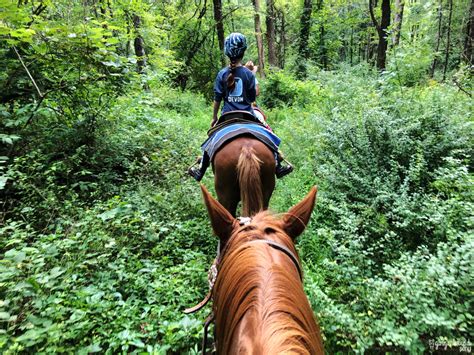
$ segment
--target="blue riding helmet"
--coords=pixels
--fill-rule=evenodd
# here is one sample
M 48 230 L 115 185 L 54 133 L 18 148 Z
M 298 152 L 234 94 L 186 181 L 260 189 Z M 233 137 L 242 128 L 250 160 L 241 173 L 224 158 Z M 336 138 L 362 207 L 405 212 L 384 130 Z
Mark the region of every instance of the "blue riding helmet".
M 224 51 L 226 56 L 227 56 L 231 59 L 242 58 L 244 54 L 247 47 L 246 39 L 244 35 L 240 33 L 231 33 L 225 40 L 224 47 Z

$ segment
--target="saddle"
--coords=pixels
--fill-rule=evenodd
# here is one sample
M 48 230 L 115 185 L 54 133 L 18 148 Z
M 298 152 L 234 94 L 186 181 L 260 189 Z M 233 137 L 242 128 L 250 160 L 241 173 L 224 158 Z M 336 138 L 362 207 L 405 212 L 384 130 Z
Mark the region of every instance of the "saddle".
M 230 111 L 221 115 L 217 121 L 216 125 L 209 129 L 207 133 L 209 137 L 210 136 L 217 131 L 229 125 L 236 123 L 248 123 L 259 124 L 263 126 L 259 120 L 251 113 L 247 111 Z

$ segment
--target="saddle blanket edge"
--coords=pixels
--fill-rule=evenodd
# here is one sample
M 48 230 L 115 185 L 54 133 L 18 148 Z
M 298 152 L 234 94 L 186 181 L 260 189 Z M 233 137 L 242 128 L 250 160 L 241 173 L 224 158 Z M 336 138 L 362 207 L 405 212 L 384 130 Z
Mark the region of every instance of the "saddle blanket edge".
M 202 151 L 208 154 L 212 162 L 214 157 L 214 156 L 221 147 L 230 140 L 242 135 L 247 134 L 251 135 L 269 147 L 272 151 L 276 153 L 281 142 L 281 139 L 272 132 L 258 124 L 251 124 L 247 123 L 241 124 L 237 123 L 222 128 L 211 135 L 201 146 Z

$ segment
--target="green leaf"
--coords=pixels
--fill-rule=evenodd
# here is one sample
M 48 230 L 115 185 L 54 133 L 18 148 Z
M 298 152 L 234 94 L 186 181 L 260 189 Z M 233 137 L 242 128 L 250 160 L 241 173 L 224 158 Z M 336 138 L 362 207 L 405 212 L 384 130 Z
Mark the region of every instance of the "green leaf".
M 9 249 L 5 254 L 5 258 L 13 260 L 16 263 L 21 263 L 26 257 L 26 253 L 22 251 L 19 251 L 15 249 Z
M 36 33 L 33 29 L 29 28 L 27 29 L 19 28 L 21 29 L 17 29 L 10 32 L 10 36 L 14 38 L 16 38 L 21 41 L 31 43 L 33 35 Z
M 5 143 L 11 145 L 13 144 L 13 142 L 19 139 L 20 139 L 20 137 L 16 135 L 12 135 L 0 134 L 0 138 L 4 144 Z
M 5 320 L 9 320 L 10 316 L 11 317 L 9 313 L 8 312 L 0 311 L 0 320 L 7 321 Z
M 8 180 L 9 179 L 5 176 L 3 175 L 1 176 L 0 177 L 0 190 L 4 189 L 6 185 L 6 183 Z

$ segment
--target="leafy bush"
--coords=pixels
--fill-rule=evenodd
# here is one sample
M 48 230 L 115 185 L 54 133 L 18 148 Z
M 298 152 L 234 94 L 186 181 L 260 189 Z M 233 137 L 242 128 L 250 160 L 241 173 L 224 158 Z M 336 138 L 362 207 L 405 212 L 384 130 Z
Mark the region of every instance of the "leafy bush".
M 297 80 L 289 74 L 283 71 L 274 71 L 266 77 L 266 80 L 262 83 L 261 88 L 262 95 L 258 99 L 259 102 L 268 108 L 271 108 L 287 106 L 304 106 L 311 102 L 313 96 L 317 94 L 317 86 L 312 82 L 307 83 Z
M 318 78 L 327 85 L 320 91 L 319 100 L 311 110 L 312 114 L 288 113 L 283 133 L 288 139 L 284 142 L 291 150 L 286 150 L 290 160 L 303 163 L 308 155 L 315 156 L 313 170 L 324 184 L 322 188 L 328 201 L 324 209 L 319 211 L 318 220 L 347 234 L 354 233 L 360 236 L 363 249 L 372 255 L 372 260 L 379 264 L 397 257 L 397 251 L 414 250 L 422 244 L 434 248 L 440 241 L 446 241 L 449 229 L 435 217 L 445 197 L 437 188 L 437 182 L 445 168 L 461 172 L 472 166 L 472 134 L 472 126 L 463 118 L 468 116 L 470 104 L 464 96 L 444 87 L 436 86 L 410 92 L 388 91 L 385 83 L 365 78 L 365 90 L 359 90 L 357 79 L 349 77 L 344 84 L 343 75 L 331 77 Z M 466 230 L 465 222 L 451 220 L 452 228 Z M 347 218 L 355 224 L 347 228 Z M 294 126 L 295 116 L 299 121 L 298 127 Z
M 397 85 L 402 86 L 412 86 L 424 83 L 427 79 L 428 68 L 430 68 L 433 56 L 431 44 L 426 42 L 426 41 L 420 41 L 415 44 L 411 44 L 406 46 L 396 47 L 393 50 L 393 54 L 390 58 L 385 75 Z
M 398 349 L 416 353 L 420 353 L 427 348 L 430 340 L 452 345 L 469 342 L 469 330 L 473 324 L 473 318 L 469 310 L 473 306 L 468 296 L 471 273 L 468 266 L 473 257 L 472 240 L 465 234 L 460 237 L 461 241 L 450 246 L 445 243 L 440 243 L 435 254 L 422 247 L 414 253 L 402 253 L 399 259 L 392 264 L 385 264 L 382 274 L 367 275 L 355 265 L 353 251 L 347 250 L 345 254 L 351 261 L 325 259 L 320 266 L 324 268 L 326 276 L 322 283 L 320 276 L 312 274 L 316 272 L 313 268 L 309 274 L 306 288 L 310 296 L 314 309 L 318 311 L 324 333 L 327 339 L 325 344 L 328 351 L 344 348 L 354 350 L 361 353 L 368 350 L 388 351 Z M 343 248 L 335 243 L 334 248 L 342 254 Z
M 429 340 L 455 345 L 468 341 L 472 318 L 467 294 L 472 273 L 467 266 L 472 258 L 472 214 L 474 203 L 472 184 L 472 127 L 467 118 L 473 104 L 462 94 L 449 87 L 436 85 L 424 88 L 395 88 L 389 78 L 349 76 L 322 72 L 314 78 L 324 84 L 317 99 L 305 114 L 295 109 L 279 110 L 278 131 L 284 138 L 284 151 L 297 168 L 297 174 L 282 181 L 284 192 L 279 192 L 272 202 L 282 205 L 293 198 L 295 192 L 319 182 L 320 188 L 314 222 L 299 243 L 301 254 L 306 265 L 306 290 L 318 316 L 326 339 L 325 345 L 328 352 L 347 351 L 400 351 L 421 352 L 428 347 Z M 314 157 L 313 163 L 308 165 L 307 156 Z
M 9 224 L 1 230 L 4 237 L 7 232 L 10 238 L 2 238 L 5 252 L 1 268 L 2 281 L 2 301 L 0 314 L 6 325 L 5 331 L 0 335 L 0 347 L 7 352 L 35 351 L 60 352 L 76 350 L 85 353 L 102 351 L 162 350 L 167 349 L 175 351 L 191 348 L 201 337 L 202 321 L 193 317 L 184 316 L 181 311 L 196 301 L 206 286 L 204 271 L 210 261 L 200 252 L 192 252 L 189 248 L 195 248 L 200 235 L 187 233 L 186 224 L 169 221 L 163 224 L 162 219 L 143 207 L 143 198 L 139 206 L 125 202 L 98 215 L 97 209 L 78 213 L 79 222 L 65 221 L 59 229 L 47 235 L 24 231 L 18 224 Z M 160 203 L 150 201 L 152 208 L 160 208 Z

